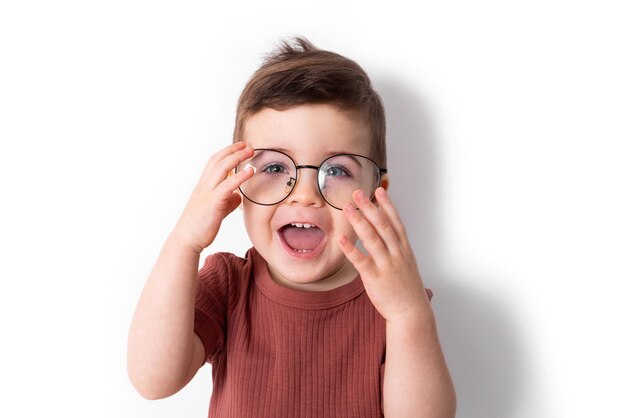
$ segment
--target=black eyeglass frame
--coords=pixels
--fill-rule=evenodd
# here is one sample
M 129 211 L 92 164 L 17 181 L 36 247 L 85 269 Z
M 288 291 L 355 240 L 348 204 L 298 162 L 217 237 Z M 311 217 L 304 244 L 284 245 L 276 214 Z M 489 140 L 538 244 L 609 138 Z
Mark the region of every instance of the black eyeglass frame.
M 326 161 L 337 156 L 355 156 L 367 159 L 374 164 L 378 171 L 378 179 L 376 188 L 380 187 L 382 175 L 388 172 L 387 168 L 382 168 L 371 158 L 358 154 L 346 153 L 334 154 L 324 159 L 319 166 L 307 165 L 297 165 L 291 156 L 281 151 L 270 148 L 258 148 L 253 151 L 273 151 L 284 155 L 292 161 L 293 165 L 296 169 L 295 176 L 295 185 L 284 198 L 274 203 L 269 204 L 257 202 L 249 198 L 239 186 L 239 189 L 243 196 L 250 201 L 256 204 L 264 206 L 272 206 L 280 203 L 289 197 L 297 185 L 298 177 L 298 170 L 304 168 L 315 169 L 318 173 L 316 184 L 319 192 L 324 201 L 332 207 L 339 210 L 343 210 L 343 209 L 335 206 L 328 201 L 324 196 L 320 187 L 319 178 L 319 171 Z M 238 167 L 235 167 L 235 173 L 238 173 Z M 374 198 L 373 194 L 370 199 L 371 200 L 375 199 Z

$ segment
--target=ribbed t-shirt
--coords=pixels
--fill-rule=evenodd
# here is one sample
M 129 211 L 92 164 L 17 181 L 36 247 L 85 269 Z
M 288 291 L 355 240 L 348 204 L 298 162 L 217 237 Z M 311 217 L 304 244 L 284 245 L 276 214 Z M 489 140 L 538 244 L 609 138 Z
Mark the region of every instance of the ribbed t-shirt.
M 221 252 L 209 255 L 199 271 L 195 305 L 195 331 L 203 343 L 207 362 L 212 365 L 213 387 L 208 418 L 284 417 L 288 418 L 357 417 L 362 418 L 382 416 L 382 382 L 385 351 L 385 322 L 369 300 L 359 276 L 347 284 L 329 291 L 309 292 L 287 288 L 275 282 L 270 276 L 266 262 L 253 246 L 242 258 L 231 253 Z

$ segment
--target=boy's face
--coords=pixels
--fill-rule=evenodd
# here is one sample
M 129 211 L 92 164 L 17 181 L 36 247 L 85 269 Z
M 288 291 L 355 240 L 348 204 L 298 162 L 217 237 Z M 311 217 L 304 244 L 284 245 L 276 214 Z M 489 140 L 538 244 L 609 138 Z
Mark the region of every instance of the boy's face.
M 268 263 L 269 271 L 276 281 L 288 287 L 317 291 L 328 290 L 350 282 L 359 274 L 343 254 L 336 241 L 342 233 L 352 241 L 356 241 L 356 234 L 342 211 L 331 207 L 320 194 L 317 184 L 317 170 L 304 168 L 298 170 L 298 178 L 295 188 L 287 198 L 276 205 L 266 206 L 259 205 L 244 198 L 242 204 L 246 229 L 253 245 Z M 254 149 L 265 148 L 278 149 L 289 155 L 297 165 L 309 165 L 318 166 L 327 156 L 343 153 L 357 154 L 370 157 L 370 136 L 368 128 L 362 120 L 354 115 L 327 104 L 301 105 L 280 112 L 266 107 L 246 120 L 243 140 Z M 310 223 L 320 227 L 315 232 L 313 241 L 319 242 L 311 253 L 295 253 L 286 243 L 285 233 L 293 233 L 296 240 L 299 234 L 308 232 L 284 226 L 293 223 Z

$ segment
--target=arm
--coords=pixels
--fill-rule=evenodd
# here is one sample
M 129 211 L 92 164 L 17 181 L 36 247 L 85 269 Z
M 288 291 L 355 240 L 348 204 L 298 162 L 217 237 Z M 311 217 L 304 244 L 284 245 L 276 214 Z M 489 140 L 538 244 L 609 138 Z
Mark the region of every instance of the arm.
M 370 255 L 365 255 L 345 237 L 339 237 L 339 244 L 346 256 L 359 272 L 368 295 L 374 306 L 386 321 L 386 356 L 383 389 L 384 415 L 389 418 L 409 417 L 444 418 L 455 417 L 456 399 L 453 383 L 447 368 L 437 334 L 434 316 L 425 290 L 403 225 L 397 212 L 383 188 L 376 190 L 376 199 L 380 207 L 356 191 L 352 197 L 361 210 L 357 211 L 350 204 L 343 209 L 345 214 Z
M 190 381 L 204 362 L 205 357 L 204 346 L 194 331 L 194 314 L 199 258 L 201 251 L 212 243 L 219 230 L 222 220 L 240 204 L 241 197 L 234 191 L 253 174 L 252 170 L 243 170 L 232 176 L 227 175 L 238 164 L 251 156 L 253 150 L 243 147 L 243 143 L 237 143 L 218 152 L 210 159 L 175 228 L 167 239 L 142 291 L 131 325 L 128 338 L 127 367 L 130 380 L 141 395 L 149 399 L 164 398 L 177 392 Z
M 157 399 L 173 395 L 190 381 L 204 361 L 204 349 L 199 339 L 194 333 L 194 304 L 199 254 L 172 234 L 165 243 L 140 297 L 131 326 L 128 341 L 128 373 L 131 381 L 141 395 L 149 399 Z
M 430 308 L 421 313 L 412 317 L 400 318 L 386 324 L 386 357 L 383 396 L 385 417 L 425 417 L 432 418 L 455 417 L 456 401 L 454 388 L 438 338 L 434 317 Z

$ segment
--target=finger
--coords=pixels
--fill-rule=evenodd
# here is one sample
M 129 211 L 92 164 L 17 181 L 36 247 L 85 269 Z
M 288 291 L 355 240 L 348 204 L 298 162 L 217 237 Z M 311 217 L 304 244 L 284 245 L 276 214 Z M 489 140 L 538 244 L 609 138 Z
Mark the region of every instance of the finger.
M 245 169 L 227 177 L 227 178 L 220 183 L 216 189 L 219 189 L 220 193 L 231 193 L 238 189 L 241 184 L 246 181 L 254 175 L 256 170 L 253 166 L 250 165 Z
M 254 154 L 254 148 L 247 146 L 246 147 L 238 151 L 226 156 L 216 164 L 216 169 L 228 171 L 234 170 L 241 162 L 251 158 Z
M 383 241 L 377 232 L 365 217 L 350 204 L 349 204 L 343 208 L 346 216 L 365 247 L 377 266 L 383 266 L 389 264 L 389 252 Z
M 254 151 L 251 147 L 245 147 L 245 148 L 226 156 L 221 160 L 217 162 L 213 169 L 213 172 L 218 173 L 208 180 L 210 187 L 214 188 L 218 186 L 225 178 L 229 177 L 231 171 L 233 171 L 238 164 L 248 159 L 253 155 Z
M 406 247 L 409 243 L 407 236 L 406 230 L 398 212 L 392 202 L 388 194 L 384 188 L 380 187 L 375 190 L 375 196 L 382 209 L 386 214 L 392 225 L 401 244 Z
M 337 240 L 341 250 L 349 261 L 350 261 L 360 274 L 362 278 L 365 277 L 376 277 L 375 268 L 376 267 L 369 257 L 364 254 L 348 239 L 342 234 Z
M 224 158 L 228 155 L 238 151 L 244 149 L 246 144 L 242 141 L 240 141 L 223 148 L 211 156 L 207 164 L 207 166 L 213 167 L 218 162 Z
M 386 212 L 373 203 L 365 193 L 361 190 L 356 190 L 353 194 L 353 198 L 363 215 L 373 227 L 384 243 L 386 247 L 393 256 L 400 254 L 400 243 L 394 227 L 387 215 Z
M 211 156 L 204 168 L 201 177 L 201 181 L 212 188 L 216 187 L 213 181 L 206 181 L 215 171 L 215 166 L 222 160 L 227 156 L 241 150 L 245 148 L 246 144 L 243 142 L 236 142 L 238 143 L 231 144 L 223 148 Z
M 241 201 L 242 198 L 240 194 L 233 192 L 229 198 L 227 204 L 227 214 L 229 214 L 233 211 L 240 205 Z

